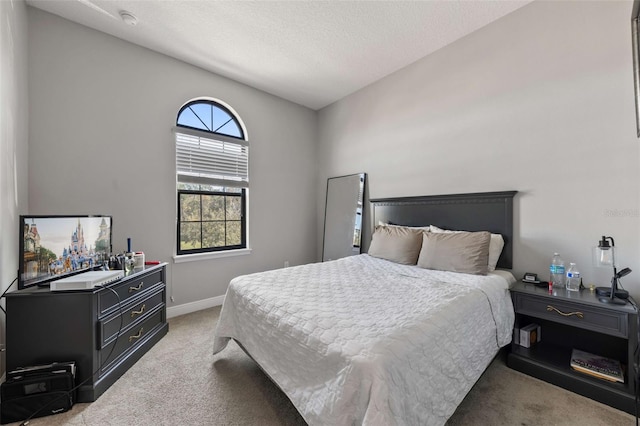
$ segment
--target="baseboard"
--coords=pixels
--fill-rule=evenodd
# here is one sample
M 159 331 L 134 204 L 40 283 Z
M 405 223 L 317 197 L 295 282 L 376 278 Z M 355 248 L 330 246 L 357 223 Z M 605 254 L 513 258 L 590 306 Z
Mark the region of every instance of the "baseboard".
M 190 313 L 209 308 L 222 305 L 224 300 L 224 295 L 219 296 L 198 301 L 187 303 L 167 308 L 167 318 L 170 318 Z

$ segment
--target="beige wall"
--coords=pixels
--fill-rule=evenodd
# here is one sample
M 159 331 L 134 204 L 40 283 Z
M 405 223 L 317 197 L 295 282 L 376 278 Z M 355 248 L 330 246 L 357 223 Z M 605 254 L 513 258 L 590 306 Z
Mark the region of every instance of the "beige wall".
M 26 6 L 23 1 L 0 1 L 0 87 L 0 228 L 2 232 L 0 238 L 0 293 L 4 292 L 16 277 L 18 268 L 18 245 L 19 213 L 27 208 L 27 142 L 28 138 L 27 93 L 27 18 Z M 0 312 L 0 344 L 5 345 L 5 316 Z M 5 358 L 3 352 L 0 364 L 0 376 L 5 372 Z
M 131 236 L 134 250 L 144 250 L 147 259 L 168 260 L 169 294 L 176 301 L 168 307 L 196 302 L 224 295 L 229 281 L 237 275 L 282 267 L 287 260 L 293 265 L 314 261 L 316 240 L 315 226 L 317 219 L 315 206 L 317 171 L 314 159 L 316 150 L 316 112 L 162 55 L 29 7 L 29 77 L 30 87 L 29 214 L 55 214 L 104 213 L 113 215 L 114 251 L 126 249 L 126 238 Z M 250 146 L 249 240 L 253 253 L 244 256 L 174 264 L 176 205 L 175 180 L 175 146 L 171 130 L 180 107 L 189 100 L 201 96 L 218 98 L 233 107 L 247 126 Z
M 367 171 L 370 198 L 506 190 L 519 190 L 515 205 L 514 273 L 518 276 L 530 271 L 546 276 L 553 251 L 559 251 L 566 261 L 576 261 L 587 281 L 607 286 L 612 272 L 591 267 L 591 249 L 602 235 L 614 236 L 621 266 L 629 266 L 635 271 L 622 282 L 636 297 L 640 295 L 640 190 L 640 142 L 635 133 L 630 20 L 632 2 L 535 2 L 415 63 L 319 111 L 319 147 L 320 167 L 317 203 L 319 215 L 323 212 L 326 177 Z

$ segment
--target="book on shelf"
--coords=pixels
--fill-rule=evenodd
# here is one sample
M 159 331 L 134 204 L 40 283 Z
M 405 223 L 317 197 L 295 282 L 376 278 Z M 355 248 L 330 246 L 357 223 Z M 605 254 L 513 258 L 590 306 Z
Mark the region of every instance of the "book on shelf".
M 622 367 L 620 362 L 616 360 L 593 354 L 583 351 L 577 349 L 573 349 L 570 364 L 573 369 L 599 378 L 613 382 L 619 382 L 624 383 L 624 379 Z

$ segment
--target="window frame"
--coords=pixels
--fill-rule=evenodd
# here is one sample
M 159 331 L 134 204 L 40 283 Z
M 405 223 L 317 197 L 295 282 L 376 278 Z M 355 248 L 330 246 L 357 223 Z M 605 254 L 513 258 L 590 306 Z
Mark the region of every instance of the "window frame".
M 207 255 L 217 257 L 234 255 L 234 253 L 243 254 L 248 251 L 248 220 L 247 216 L 248 196 L 248 142 L 242 121 L 232 110 L 219 102 L 208 98 L 200 98 L 188 102 L 179 109 L 176 119 L 174 143 L 177 144 L 178 134 L 186 135 L 223 142 L 227 139 L 232 139 L 228 143 L 234 144 L 233 140 L 238 141 L 238 145 L 244 146 L 247 151 L 246 163 L 247 169 L 242 183 L 229 179 L 223 179 L 201 175 L 200 189 L 187 189 L 181 188 L 181 184 L 192 184 L 196 183 L 180 179 L 180 172 L 185 170 L 176 168 L 176 231 L 175 260 L 181 259 L 187 260 L 196 256 L 200 258 Z M 181 198 L 184 194 L 206 195 L 230 197 L 236 197 L 240 199 L 241 209 L 240 226 L 241 240 L 239 244 L 190 249 L 181 249 L 181 227 L 183 223 L 199 222 L 201 227 L 200 238 L 200 246 L 203 240 L 202 227 L 204 223 L 217 221 L 203 220 L 201 208 L 199 221 L 182 221 Z M 181 115 L 186 109 L 196 104 L 209 104 L 212 109 L 212 115 L 211 124 L 213 124 L 213 117 L 216 107 L 226 113 L 237 127 L 240 137 L 221 132 L 210 131 L 187 125 L 179 124 Z M 226 241 L 227 222 L 225 206 L 225 220 L 220 222 L 225 223 L 225 245 Z M 220 188 L 211 190 L 201 188 L 207 185 Z M 210 127 L 204 121 L 209 121 L 203 118 L 203 126 Z M 225 127 L 229 121 L 221 125 L 218 129 Z M 233 188 L 240 191 L 228 191 L 228 188 Z M 176 155 L 178 154 L 178 145 L 175 145 Z M 202 207 L 202 197 L 199 203 Z
M 243 249 L 247 248 L 246 239 L 246 235 L 247 231 L 246 226 L 246 188 L 241 188 L 240 192 L 213 191 L 177 189 L 178 211 L 178 216 L 176 234 L 177 240 L 176 255 L 187 255 L 225 251 Z M 239 198 L 241 202 L 241 216 L 240 220 L 241 232 L 241 243 L 238 245 L 230 245 L 192 249 L 185 250 L 181 249 L 180 228 L 183 222 L 181 219 L 181 194 L 192 195 L 209 195 L 229 197 L 229 196 Z M 202 224 L 210 221 L 204 221 L 201 214 L 199 223 Z M 226 226 L 227 221 L 226 216 L 224 222 Z M 201 243 L 202 241 L 202 231 L 201 233 Z M 192 223 L 190 221 L 183 223 Z M 226 207 L 225 209 L 225 217 L 226 215 Z
M 245 136 L 244 128 L 241 124 L 240 121 L 230 109 L 223 105 L 215 101 L 207 99 L 197 99 L 189 102 L 182 106 L 178 112 L 176 120 L 176 126 L 179 128 L 184 128 L 204 132 L 213 135 L 220 135 L 244 141 L 248 141 Z M 178 124 L 178 120 L 185 109 L 186 109 L 196 104 L 209 104 L 220 109 L 226 113 L 232 118 L 240 133 L 240 137 L 220 132 L 211 131 L 191 126 Z

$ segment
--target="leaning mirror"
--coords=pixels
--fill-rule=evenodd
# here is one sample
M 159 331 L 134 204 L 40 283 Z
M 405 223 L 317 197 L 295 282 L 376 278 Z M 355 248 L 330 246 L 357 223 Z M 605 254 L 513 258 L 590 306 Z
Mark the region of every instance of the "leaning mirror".
M 344 257 L 359 254 L 361 247 L 361 238 L 363 211 L 363 201 L 366 173 L 360 173 L 351 175 L 329 178 L 327 182 L 323 247 L 323 261 L 333 260 Z
M 632 49 L 634 85 L 634 93 L 636 112 L 636 134 L 640 139 L 640 50 L 639 28 L 640 8 L 640 1 L 634 0 L 632 10 L 631 25 L 632 23 Z

